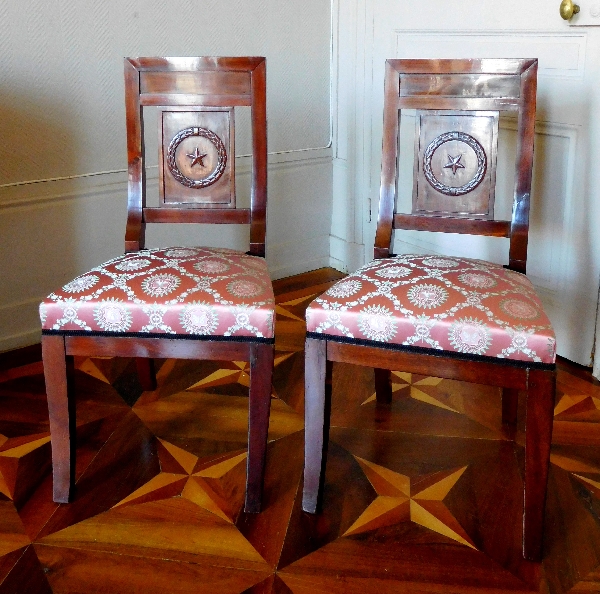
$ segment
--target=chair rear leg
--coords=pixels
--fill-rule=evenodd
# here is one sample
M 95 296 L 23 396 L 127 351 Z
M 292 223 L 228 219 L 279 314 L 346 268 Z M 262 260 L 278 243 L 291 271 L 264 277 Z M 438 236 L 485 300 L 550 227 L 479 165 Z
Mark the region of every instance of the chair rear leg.
M 305 512 L 316 513 L 321 507 L 323 491 L 328 441 L 330 418 L 331 380 L 332 363 L 326 360 L 327 341 L 323 340 L 307 338 L 305 349 L 305 456 L 303 498 L 302 507 Z
M 519 391 L 515 389 L 503 388 L 502 391 L 502 422 L 510 426 L 515 425 L 517 421 L 518 403 L 518 395 Z
M 245 511 L 251 513 L 257 513 L 261 511 L 263 485 L 270 410 L 274 349 L 273 344 L 257 343 L 251 345 L 250 350 L 249 430 L 248 445 L 246 494 L 245 503 Z
M 73 495 L 75 480 L 75 447 L 76 435 L 74 398 L 70 395 L 66 354 L 64 337 L 59 335 L 43 335 L 42 340 L 42 355 L 49 412 L 52 452 L 53 478 L 53 501 L 61 503 L 68 503 Z M 70 363 L 73 359 L 69 357 Z
M 156 374 L 153 359 L 145 358 L 136 358 L 136 365 L 139 382 L 144 391 L 152 391 L 156 389 L 157 385 Z
M 375 387 L 377 404 L 390 404 L 392 401 L 392 392 L 391 371 L 387 369 L 374 368 L 375 376 Z
M 556 371 L 530 370 L 527 396 L 525 430 L 525 470 L 523 536 L 523 557 L 533 561 L 540 561 L 542 556 L 543 527 L 549 464 L 556 383 Z

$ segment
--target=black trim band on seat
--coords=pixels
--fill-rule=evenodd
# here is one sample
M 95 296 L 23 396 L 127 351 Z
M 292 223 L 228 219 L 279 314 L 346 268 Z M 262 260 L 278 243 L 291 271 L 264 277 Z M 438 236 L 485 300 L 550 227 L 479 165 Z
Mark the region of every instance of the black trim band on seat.
M 219 342 L 252 342 L 259 343 L 274 344 L 275 339 L 273 338 L 246 336 L 235 336 L 189 335 L 158 333 L 143 333 L 139 332 L 133 333 L 105 332 L 99 331 L 71 330 L 60 330 L 42 329 L 42 335 L 82 336 L 87 337 L 106 337 L 129 338 L 143 338 L 174 339 Z
M 539 363 L 531 361 L 498 358 L 487 356 L 432 349 L 424 347 L 417 347 L 413 346 L 379 342 L 362 339 L 358 339 L 313 332 L 307 332 L 305 337 L 314 339 L 325 340 L 347 344 L 352 344 L 362 346 L 367 346 L 402 352 L 426 355 L 441 358 L 450 358 L 459 360 L 491 363 L 503 366 L 523 368 L 532 368 L 552 371 L 556 369 L 556 363 Z

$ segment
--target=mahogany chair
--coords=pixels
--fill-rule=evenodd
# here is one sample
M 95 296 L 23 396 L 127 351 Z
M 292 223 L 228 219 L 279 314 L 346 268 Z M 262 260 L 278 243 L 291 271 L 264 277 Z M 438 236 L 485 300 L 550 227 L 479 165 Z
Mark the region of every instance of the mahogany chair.
M 329 426 L 331 370 L 333 361 L 374 367 L 377 403 L 391 403 L 390 369 L 502 387 L 502 421 L 515 431 L 519 390 L 526 393 L 523 557 L 540 560 L 555 390 L 555 334 L 529 279 L 525 276 L 526 266 L 536 98 L 537 60 L 390 60 L 386 61 L 382 165 L 379 213 L 374 251 L 375 260 L 339 282 L 311 303 L 307 311 L 306 368 L 306 428 L 303 509 L 314 514 L 321 505 Z M 508 266 L 466 258 L 412 255 L 392 256 L 392 238 L 394 229 L 474 234 L 510 238 Z M 512 220 L 493 220 L 499 111 L 517 113 L 517 149 Z M 414 109 L 416 124 L 411 215 L 396 212 L 400 150 L 401 112 Z
M 260 511 L 270 405 L 273 358 L 274 295 L 265 260 L 267 184 L 266 95 L 266 62 L 264 57 L 203 57 L 199 58 L 128 58 L 124 59 L 128 162 L 128 208 L 124 255 L 112 259 L 73 280 L 48 297 L 40 306 L 43 359 L 50 417 L 53 469 L 53 497 L 56 502 L 69 502 L 74 490 L 75 441 L 75 405 L 67 369 L 74 354 L 87 357 L 111 356 L 136 358 L 141 385 L 148 390 L 156 387 L 152 358 L 239 360 L 250 361 L 249 428 L 245 509 L 250 512 Z M 146 223 L 221 223 L 250 225 L 249 252 L 204 247 L 145 249 Z M 250 208 L 236 208 L 234 132 L 234 113 L 239 106 L 251 107 L 252 161 Z M 147 207 L 144 140 L 144 107 L 157 106 L 159 139 L 159 206 Z

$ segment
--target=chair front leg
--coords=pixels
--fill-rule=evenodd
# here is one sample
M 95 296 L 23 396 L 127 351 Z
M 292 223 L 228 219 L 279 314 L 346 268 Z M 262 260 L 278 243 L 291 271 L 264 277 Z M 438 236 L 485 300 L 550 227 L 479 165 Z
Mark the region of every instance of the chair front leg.
M 315 513 L 321 508 L 324 480 L 330 420 L 331 377 L 332 364 L 326 358 L 327 341 L 323 340 L 307 338 L 305 349 L 305 456 L 303 498 L 302 507 L 305 512 Z
M 251 513 L 257 513 L 261 511 L 261 507 L 269 421 L 274 351 L 273 344 L 257 343 L 250 346 L 249 420 L 246 493 L 245 504 L 245 511 Z
M 542 556 L 543 527 L 549 464 L 556 383 L 556 371 L 530 370 L 527 395 L 525 430 L 525 469 L 523 535 L 523 557 L 533 561 L 540 561 Z
M 59 335 L 43 335 L 42 340 L 42 354 L 47 396 L 51 437 L 53 474 L 53 501 L 60 503 L 68 503 L 74 491 L 75 479 L 75 447 L 76 443 L 75 408 L 74 397 L 70 394 L 68 377 L 67 360 L 64 337 Z

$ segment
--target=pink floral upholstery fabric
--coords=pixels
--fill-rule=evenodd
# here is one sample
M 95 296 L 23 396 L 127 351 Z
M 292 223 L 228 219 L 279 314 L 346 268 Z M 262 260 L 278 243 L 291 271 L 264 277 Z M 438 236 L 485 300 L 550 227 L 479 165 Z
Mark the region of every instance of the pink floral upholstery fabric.
M 339 282 L 311 303 L 306 314 L 308 332 L 339 337 L 508 359 L 550 364 L 555 362 L 555 334 L 529 279 L 524 275 L 484 261 L 452 257 L 406 255 L 373 261 Z
M 271 282 L 264 259 L 232 250 L 202 248 L 185 248 L 149 249 L 117 257 L 66 284 L 61 290 L 51 294 L 39 307 L 43 331 L 89 331 L 133 334 L 138 333 L 232 337 L 244 336 L 271 339 L 273 335 L 274 299 Z

